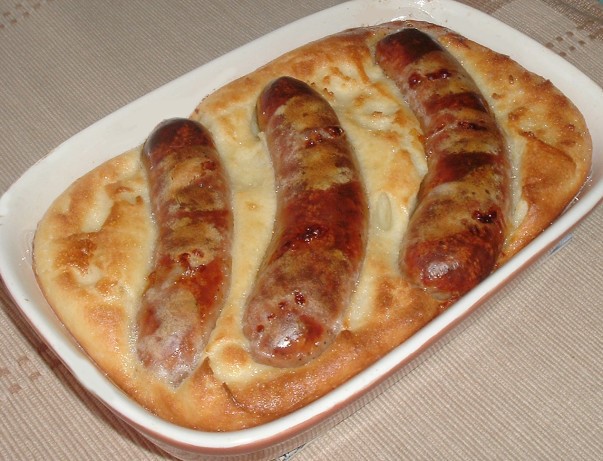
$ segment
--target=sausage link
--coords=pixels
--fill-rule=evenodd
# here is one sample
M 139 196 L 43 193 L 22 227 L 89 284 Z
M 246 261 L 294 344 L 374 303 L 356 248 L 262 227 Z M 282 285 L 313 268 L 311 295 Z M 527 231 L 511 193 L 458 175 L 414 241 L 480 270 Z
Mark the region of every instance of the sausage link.
M 401 247 L 400 268 L 410 281 L 445 299 L 454 299 L 470 290 L 493 270 L 505 239 L 506 223 L 510 199 L 510 168 L 503 136 L 487 103 L 474 82 L 456 59 L 425 33 L 412 27 L 387 36 L 378 42 L 376 49 L 376 60 L 389 78 L 397 85 L 406 101 L 417 116 L 424 133 L 428 171 L 421 184 L 417 199 L 417 205 L 412 215 Z
M 192 372 L 215 324 L 223 303 L 230 275 L 231 259 L 231 245 L 233 221 L 228 180 L 209 132 L 198 123 L 188 119 L 170 119 L 158 125 L 144 144 L 142 159 L 148 174 L 152 211 L 158 230 L 158 236 L 153 269 L 150 275 L 137 320 L 138 329 L 137 352 L 142 363 L 159 377 L 176 386 Z
M 335 112 L 324 98 L 305 83 L 290 77 L 281 77 L 264 88 L 257 105 L 258 126 L 265 134 L 275 173 L 277 200 L 274 234 L 245 309 L 244 332 L 249 341 L 252 355 L 257 362 L 279 367 L 292 367 L 304 364 L 324 351 L 340 330 L 342 317 L 354 289 L 365 250 L 368 219 L 366 195 L 354 155 Z

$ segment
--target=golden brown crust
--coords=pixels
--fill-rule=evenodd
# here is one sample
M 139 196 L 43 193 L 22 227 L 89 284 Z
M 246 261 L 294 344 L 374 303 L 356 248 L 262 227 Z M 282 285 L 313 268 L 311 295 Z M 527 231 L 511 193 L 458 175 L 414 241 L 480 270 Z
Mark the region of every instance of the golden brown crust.
M 34 267 L 44 294 L 75 339 L 109 377 L 141 404 L 163 418 L 180 425 L 211 431 L 228 431 L 260 424 L 300 408 L 341 384 L 412 335 L 445 308 L 422 291 L 411 287 L 400 277 L 397 267 L 398 249 L 426 167 L 418 121 L 403 103 L 398 91 L 373 62 L 373 47 L 377 40 L 403 24 L 391 24 L 342 32 L 291 52 L 208 96 L 191 116 L 209 128 L 231 180 L 234 220 L 232 283 L 226 303 L 197 371 L 175 390 L 150 375 L 139 365 L 132 347 L 132 326 L 151 265 L 156 231 L 150 215 L 147 182 L 137 148 L 105 163 L 76 182 L 55 202 L 40 223 L 34 242 Z M 300 368 L 280 369 L 253 362 L 241 327 L 242 309 L 270 238 L 275 210 L 274 181 L 268 153 L 254 118 L 256 99 L 268 81 L 286 74 L 309 83 L 332 104 L 357 155 L 369 202 L 369 228 L 367 251 L 359 281 L 344 320 L 343 330 L 328 351 Z M 584 121 L 577 109 L 549 82 L 525 70 L 508 57 L 496 53 L 439 26 L 415 22 L 407 23 L 426 30 L 462 62 L 488 101 L 506 137 L 515 174 L 513 222 L 501 263 L 513 255 L 549 224 L 572 199 L 586 179 L 590 166 L 590 140 Z

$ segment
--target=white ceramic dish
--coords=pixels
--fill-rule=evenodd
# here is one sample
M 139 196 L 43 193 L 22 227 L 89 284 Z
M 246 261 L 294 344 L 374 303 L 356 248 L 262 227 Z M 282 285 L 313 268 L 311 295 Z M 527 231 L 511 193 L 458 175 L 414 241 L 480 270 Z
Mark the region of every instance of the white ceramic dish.
M 306 442 L 353 412 L 391 383 L 401 377 L 417 356 L 454 326 L 520 270 L 557 243 L 603 199 L 603 132 L 595 127 L 601 125 L 603 116 L 603 90 L 561 58 L 525 36 L 481 12 L 449 0 L 355 0 L 318 13 L 291 24 L 199 68 L 132 103 L 96 123 L 67 141 L 32 167 L 0 199 L 0 273 L 11 295 L 33 327 L 62 360 L 82 385 L 120 417 L 167 451 L 183 459 L 229 458 L 264 459 L 277 456 Z M 31 266 L 31 241 L 38 221 L 51 203 L 72 181 L 108 159 L 142 142 L 154 126 L 163 119 L 173 116 L 187 116 L 204 96 L 231 80 L 252 70 L 285 52 L 307 42 L 350 27 L 378 24 L 398 18 L 425 20 L 451 28 L 480 43 L 510 56 L 528 69 L 548 78 L 576 104 L 585 116 L 593 137 L 594 153 L 591 179 L 566 213 L 518 255 L 448 310 L 399 347 L 367 369 L 329 394 L 300 410 L 270 423 L 246 430 L 217 434 L 184 429 L 157 418 L 136 404 L 108 380 L 88 359 L 59 322 L 39 290 Z M 61 171 L 61 175 L 49 175 L 48 171 Z

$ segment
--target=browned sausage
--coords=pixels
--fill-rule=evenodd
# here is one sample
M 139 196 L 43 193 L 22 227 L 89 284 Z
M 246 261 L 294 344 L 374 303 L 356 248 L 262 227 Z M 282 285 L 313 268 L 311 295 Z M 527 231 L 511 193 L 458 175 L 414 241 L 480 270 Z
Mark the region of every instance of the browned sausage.
M 210 134 L 203 126 L 189 119 L 170 119 L 157 126 L 144 144 L 142 159 L 148 173 L 152 213 L 158 229 L 158 234 L 153 271 L 150 275 L 137 320 L 138 324 L 137 352 L 141 362 L 159 377 L 177 386 L 194 368 L 214 327 L 225 297 L 230 274 L 233 218 L 231 208 L 229 183 Z
M 387 76 L 393 80 L 421 123 L 424 133 L 428 172 L 422 183 L 403 243 L 400 260 L 401 269 L 411 281 L 443 298 L 453 299 L 465 293 L 487 276 L 493 269 L 504 242 L 509 201 L 510 168 L 503 136 L 487 103 L 474 82 L 456 59 L 425 33 L 412 27 L 387 36 L 378 42 L 376 49 L 376 60 Z
M 341 320 L 355 286 L 365 250 L 367 229 L 367 200 L 355 157 L 334 111 L 325 99 L 304 82 L 288 77 L 281 77 L 267 86 L 258 100 L 257 111 L 258 126 L 265 133 L 275 172 L 277 203 L 274 234 L 246 307 L 244 317 L 244 332 L 249 340 L 252 356 L 259 362 L 279 367 L 291 367 L 301 365 L 320 354 L 332 341 L 341 328 Z

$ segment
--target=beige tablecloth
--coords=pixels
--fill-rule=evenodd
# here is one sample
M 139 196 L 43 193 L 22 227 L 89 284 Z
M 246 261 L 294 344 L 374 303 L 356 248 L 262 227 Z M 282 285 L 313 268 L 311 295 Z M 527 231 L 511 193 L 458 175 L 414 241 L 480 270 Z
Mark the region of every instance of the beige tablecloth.
M 603 279 L 602 245 L 603 207 L 599 208 L 574 230 L 570 244 L 532 266 L 486 304 L 407 376 L 365 407 L 291 456 L 297 461 L 333 459 L 446 460 L 489 459 L 557 460 L 603 459 Z M 174 1 L 0 0 L 0 194 L 38 159 L 88 125 L 168 81 L 282 25 L 339 2 L 332 0 L 278 0 Z M 55 355 L 33 334 L 2 285 L 0 295 L 0 458 L 8 460 L 148 460 L 171 459 L 113 416 L 76 382 Z M 464 1 L 521 30 L 572 63 L 603 86 L 603 10 L 596 0 L 468 0 Z

